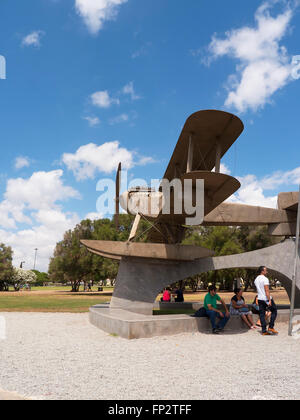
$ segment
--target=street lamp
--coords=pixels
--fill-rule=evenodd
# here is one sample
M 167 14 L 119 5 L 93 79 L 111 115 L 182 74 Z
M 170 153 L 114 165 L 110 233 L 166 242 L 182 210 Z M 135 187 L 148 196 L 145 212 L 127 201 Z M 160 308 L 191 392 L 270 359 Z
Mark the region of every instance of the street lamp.
M 36 268 L 36 264 L 37 254 L 38 248 L 33 249 L 35 250 L 34 266 L 33 270 L 37 269 Z

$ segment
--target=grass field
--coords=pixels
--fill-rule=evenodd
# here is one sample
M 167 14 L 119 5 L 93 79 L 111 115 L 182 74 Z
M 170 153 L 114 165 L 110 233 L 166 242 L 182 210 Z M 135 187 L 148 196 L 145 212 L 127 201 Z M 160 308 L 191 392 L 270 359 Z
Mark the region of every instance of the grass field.
M 74 293 L 70 292 L 70 287 L 38 287 L 28 291 L 16 292 L 12 291 L 6 292 L 0 292 L 0 312 L 74 312 L 72 313 L 88 312 L 90 306 L 97 304 L 106 303 L 110 302 L 113 292 L 113 288 L 104 288 L 103 292 L 98 292 L 95 286 L 92 292 L 84 292 Z M 277 304 L 284 305 L 289 304 L 289 300 L 285 290 L 280 289 L 271 292 Z M 203 302 L 206 291 L 193 293 L 189 292 L 184 294 L 185 302 Z M 219 292 L 220 296 L 224 299 L 226 303 L 230 303 L 233 292 Z M 243 295 L 247 303 L 251 304 L 255 296 L 255 292 L 248 292 Z M 174 314 L 180 312 L 168 311 L 159 311 L 154 311 L 155 314 Z M 195 311 L 189 310 L 179 313 L 192 313 Z M 156 298 L 160 301 L 161 294 Z
M 0 312 L 74 312 L 79 313 L 88 311 L 89 307 L 97 304 L 110 302 L 113 289 L 111 288 L 104 288 L 104 292 L 85 292 L 71 293 L 69 287 L 60 287 L 56 288 L 50 287 L 33 288 L 31 291 L 13 292 L 13 291 L 0 293 Z

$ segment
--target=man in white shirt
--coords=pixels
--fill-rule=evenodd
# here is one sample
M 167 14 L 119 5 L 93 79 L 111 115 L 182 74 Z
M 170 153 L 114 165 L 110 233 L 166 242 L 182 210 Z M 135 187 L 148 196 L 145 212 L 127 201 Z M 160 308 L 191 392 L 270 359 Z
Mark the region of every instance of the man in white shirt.
M 255 280 L 255 285 L 257 290 L 258 296 L 259 312 L 262 329 L 262 335 L 273 335 L 279 333 L 274 329 L 275 321 L 277 317 L 277 309 L 273 299 L 270 295 L 269 285 L 269 281 L 267 277 L 266 278 L 267 273 L 267 269 L 264 265 L 258 268 L 258 275 Z M 268 330 L 266 325 L 265 314 L 267 310 L 271 312 L 271 318 Z

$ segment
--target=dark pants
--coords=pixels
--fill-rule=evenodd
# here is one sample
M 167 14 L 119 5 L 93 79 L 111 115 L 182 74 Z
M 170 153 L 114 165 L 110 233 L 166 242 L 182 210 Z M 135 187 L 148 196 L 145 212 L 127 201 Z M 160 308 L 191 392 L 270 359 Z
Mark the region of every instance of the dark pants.
M 207 315 L 209 318 L 211 322 L 212 328 L 214 329 L 218 328 L 219 329 L 224 329 L 224 328 L 228 321 L 230 317 L 227 317 L 224 313 L 224 318 L 221 318 L 220 314 L 214 311 L 210 310 L 206 310 Z M 219 322 L 217 326 L 216 324 L 216 320 L 217 318 L 221 320 Z
M 262 330 L 263 333 L 266 332 L 267 328 L 265 317 L 266 311 L 270 311 L 271 313 L 271 317 L 270 321 L 269 328 L 274 328 L 276 317 L 277 319 L 277 308 L 275 303 L 272 298 L 272 303 L 270 307 L 269 307 L 265 301 L 258 300 L 259 308 L 259 313 Z

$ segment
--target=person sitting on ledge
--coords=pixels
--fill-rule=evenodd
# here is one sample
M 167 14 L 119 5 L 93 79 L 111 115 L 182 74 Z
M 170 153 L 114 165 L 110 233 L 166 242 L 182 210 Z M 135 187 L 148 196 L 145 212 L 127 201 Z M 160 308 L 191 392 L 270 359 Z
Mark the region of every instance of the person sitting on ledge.
M 163 293 L 162 301 L 165 302 L 170 302 L 171 300 L 170 288 L 166 288 Z
M 175 302 L 184 302 L 184 298 L 182 289 L 178 288 L 175 292 L 176 296 L 175 298 Z
M 217 290 L 215 286 L 211 285 L 208 289 L 208 293 L 205 297 L 204 302 L 204 306 L 206 313 L 210 320 L 212 326 L 212 330 L 213 334 L 217 334 L 223 331 L 225 326 L 230 318 L 230 315 L 224 300 L 216 293 Z M 217 309 L 217 301 L 221 302 L 225 310 L 225 313 Z M 216 326 L 216 318 L 219 318 L 219 322 Z
M 249 329 L 256 329 L 255 325 L 254 324 L 251 312 L 242 295 L 243 293 L 242 289 L 238 288 L 235 288 L 234 291 L 235 294 L 231 300 L 230 310 L 230 314 L 233 315 L 238 315 L 242 318 L 243 322 L 247 325 Z

